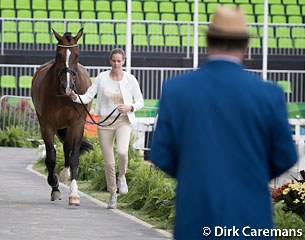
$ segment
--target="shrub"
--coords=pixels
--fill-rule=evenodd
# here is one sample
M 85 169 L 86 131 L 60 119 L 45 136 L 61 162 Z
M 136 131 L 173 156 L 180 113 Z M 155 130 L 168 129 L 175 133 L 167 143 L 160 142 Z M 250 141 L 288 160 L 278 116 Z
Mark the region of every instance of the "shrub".
M 4 129 L 6 130 L 0 130 L 0 146 L 15 147 L 34 147 L 32 143 L 26 139 L 31 135 L 27 132 L 18 127 L 12 127 L 8 128 L 8 127 Z

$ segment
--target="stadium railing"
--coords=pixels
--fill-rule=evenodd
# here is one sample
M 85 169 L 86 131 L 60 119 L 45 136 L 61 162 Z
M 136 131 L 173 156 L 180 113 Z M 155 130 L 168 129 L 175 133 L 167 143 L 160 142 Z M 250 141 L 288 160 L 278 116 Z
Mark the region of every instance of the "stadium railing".
M 164 82 L 180 74 L 194 70 L 191 68 L 182 68 L 138 67 L 131 67 L 131 73 L 135 75 L 139 82 L 140 87 L 143 93 L 144 98 L 147 99 L 157 100 L 161 97 L 162 86 Z M 40 65 L 0 64 L 0 95 L 11 94 L 21 96 L 29 96 L 30 88 L 29 80 L 39 66 Z M 305 71 L 297 70 L 268 70 L 267 75 L 267 79 L 272 82 L 279 83 L 283 88 L 286 94 L 287 102 L 305 102 Z M 109 69 L 109 67 L 103 66 L 86 66 L 92 81 L 97 76 L 99 72 Z M 262 70 L 248 69 L 254 74 L 262 75 Z

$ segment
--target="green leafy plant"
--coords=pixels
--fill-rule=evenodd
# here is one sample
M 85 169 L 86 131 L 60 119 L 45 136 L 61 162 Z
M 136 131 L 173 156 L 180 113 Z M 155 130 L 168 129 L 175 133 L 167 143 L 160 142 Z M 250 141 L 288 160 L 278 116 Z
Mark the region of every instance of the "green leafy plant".
M 29 133 L 26 132 L 22 129 L 18 127 L 12 127 L 8 128 L 8 127 L 3 130 L 0 130 L 0 146 L 15 147 L 33 147 L 32 143 L 26 139 L 29 137 Z

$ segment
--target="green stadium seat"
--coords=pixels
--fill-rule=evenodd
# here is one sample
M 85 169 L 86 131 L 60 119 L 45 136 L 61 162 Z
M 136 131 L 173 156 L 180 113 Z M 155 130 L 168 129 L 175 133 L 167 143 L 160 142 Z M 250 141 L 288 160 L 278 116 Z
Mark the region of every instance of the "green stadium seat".
M 126 34 L 126 23 L 116 23 L 115 28 L 115 33 L 118 34 Z
M 257 23 L 264 23 L 264 15 L 257 15 Z M 271 17 L 269 14 L 268 19 L 268 23 L 272 22 L 271 21 Z
M 294 47 L 297 49 L 305 49 L 305 43 L 304 38 L 295 38 L 294 41 Z
M 184 24 L 180 25 L 180 35 L 183 36 L 188 36 L 188 35 L 192 36 L 194 32 L 194 26 L 191 24 Z
M 163 25 L 158 23 L 149 23 L 148 26 L 148 35 L 163 35 Z
M 172 13 L 176 12 L 174 10 L 174 4 L 171 2 L 160 2 L 159 5 L 159 12 L 162 13 Z
M 16 11 L 13 9 L 3 9 L 2 11 L 1 9 L 1 14 L 0 16 L 6 18 L 15 18 L 16 16 Z
M 65 31 L 65 26 L 64 22 L 60 22 L 52 21 L 51 26 L 51 30 L 52 28 L 57 32 L 62 34 L 67 31 Z M 55 38 L 53 40 L 52 38 L 52 43 L 57 43 L 57 41 L 54 36 L 54 34 L 51 35 Z
M 140 1 L 132 1 L 132 12 L 142 12 L 143 11 L 142 6 L 142 2 Z
M 178 36 L 174 36 L 169 35 L 165 36 L 165 46 L 176 47 L 177 47 L 181 46 L 180 39 L 180 37 Z
M 146 27 L 144 23 L 132 23 L 132 34 L 146 34 Z
M 275 35 L 274 36 L 274 31 L 273 27 L 269 26 L 271 27 L 268 27 L 268 37 L 274 37 Z M 263 36 L 264 34 L 264 27 L 262 26 L 258 28 L 259 32 L 259 36 Z
M 175 21 L 175 14 L 173 13 L 161 13 L 161 21 Z
M 264 15 L 264 4 L 255 4 L 254 7 L 254 13 L 257 15 Z
M 132 12 L 132 20 L 144 20 L 144 14 L 141 12 Z
M 62 11 L 63 10 L 62 1 L 60 0 L 51 0 L 53 1 L 48 1 L 48 8 L 49 12 L 51 10 L 58 10 Z
M 279 38 L 278 41 L 278 47 L 281 48 L 287 48 L 291 49 L 294 48 L 293 41 L 291 38 Z
M 111 34 L 104 34 L 102 35 L 101 36 L 101 44 L 104 45 L 116 45 L 115 35 Z
M 64 10 L 67 11 L 79 11 L 78 5 L 78 1 L 76 0 L 65 0 L 64 2 L 63 0 Z
M 250 3 L 250 0 L 235 0 L 235 3 L 238 4 L 245 4 L 243 3 L 247 4 Z
M 54 19 L 63 19 L 64 17 L 64 13 L 63 11 L 53 10 L 51 11 L 49 11 L 49 18 Z
M 114 34 L 114 24 L 112 23 L 100 23 L 99 26 L 99 33 L 102 34 Z
M 32 8 L 30 6 L 30 0 L 17 0 L 15 1 L 16 5 L 16 9 L 28 9 Z
M 190 10 L 190 4 L 187 2 L 176 2 L 175 5 L 175 12 L 178 13 L 188 13 L 192 12 Z
M 206 38 L 203 36 L 199 36 L 198 39 L 198 46 L 201 47 L 207 47 Z
M 145 14 L 145 20 L 150 20 L 159 21 L 160 19 L 160 14 L 156 12 L 149 12 Z
M 148 46 L 148 41 L 146 33 L 145 35 L 141 35 L 135 34 L 137 35 L 133 35 L 133 45 L 138 46 Z
M 125 12 L 113 12 L 113 19 L 118 20 L 127 20 L 127 13 Z
M 280 80 L 275 83 L 282 88 L 285 93 L 290 93 L 292 92 L 291 83 L 286 80 Z
M 3 75 L 1 76 L 0 77 L 0 87 L 3 88 L 16 88 L 17 84 L 16 83 L 16 77 L 12 75 Z
M 18 32 L 28 32 L 32 33 L 33 31 L 33 23 L 30 21 L 19 21 L 18 24 Z
M 112 12 L 126 12 L 126 1 L 112 1 L 111 6 Z
M 303 5 L 301 11 L 302 11 L 302 15 L 305 15 L 305 5 Z
M 117 45 L 121 46 L 125 46 L 126 44 L 126 34 L 117 34 Z
M 249 4 L 241 4 L 239 5 L 241 9 L 243 9 L 247 15 L 253 15 L 254 11 L 253 13 L 253 5 L 248 3 Z
M 0 9 L 15 9 L 14 2 L 14 0 L 1 0 L 0 3 Z
M 96 15 L 95 11 L 82 11 L 81 14 L 81 19 L 96 19 Z
M 305 5 L 305 0 L 298 0 L 299 5 Z
M 20 9 L 22 10 L 17 10 L 17 18 L 32 18 L 32 11 L 27 9 Z
M 194 37 L 192 36 L 182 36 L 182 45 L 183 47 L 192 46 L 194 45 Z
M 177 24 L 164 24 L 164 35 L 179 35 L 179 28 Z
M 273 15 L 285 15 L 285 9 L 284 5 L 278 4 L 272 4 L 270 7 L 270 14 Z
M 213 14 L 219 5 L 218 3 L 208 3 L 207 6 L 207 13 L 212 14 Z
M 110 1 L 96 1 L 96 11 L 99 12 L 99 11 L 104 12 L 110 12 L 111 10 L 110 5 Z
M 282 4 L 281 0 L 269 0 L 268 3 L 271 4 Z
M 149 38 L 149 45 L 152 46 L 164 46 L 164 36 L 162 35 L 150 35 Z
M 67 31 L 72 33 L 72 35 L 76 35 L 81 28 L 82 28 L 82 24 L 78 22 L 68 22 L 67 25 Z M 81 37 L 78 41 L 78 44 L 81 44 L 82 43 L 82 39 Z
M 278 48 L 277 41 L 277 39 L 273 37 L 269 37 L 268 40 L 268 48 Z
M 291 24 L 303 24 L 303 17 L 301 16 L 288 16 L 288 23 Z
M 250 41 L 250 47 L 255 48 L 261 48 L 262 47 L 261 43 L 261 39 L 258 37 L 254 37 L 256 38 L 251 38 Z
M 31 32 L 20 32 L 19 35 L 19 42 L 22 43 L 32 43 L 36 42 L 34 40 L 34 34 Z
M 17 33 L 15 32 L 5 32 L 3 35 L 3 39 L 4 43 L 17 43 Z
M 99 45 L 100 43 L 100 35 L 98 34 L 86 33 L 84 37 L 85 40 L 85 44 L 94 45 Z
M 19 79 L 19 88 L 29 88 L 27 89 L 31 88 L 32 82 L 32 76 L 24 75 L 22 76 L 20 76 Z
M 80 11 L 94 11 L 95 9 L 94 5 L 94 1 L 92 0 L 80 0 Z
M 297 1 L 298 0 L 282 0 L 282 4 L 289 5 L 297 5 L 298 4 Z M 303 1 L 298 1 L 301 5 L 301 3 Z
M 51 42 L 51 37 L 49 33 L 44 33 L 38 32 L 40 33 L 36 33 L 35 43 L 40 44 L 50 44 Z
M 251 35 L 251 37 L 255 37 L 259 36 L 258 31 L 258 27 L 255 25 L 250 25 L 248 26 L 249 30 L 249 31 Z
M 97 19 L 102 20 L 107 20 L 112 19 L 112 13 L 109 11 L 99 11 L 97 14 Z
M 192 15 L 188 13 L 178 13 L 177 16 L 177 21 L 192 21 Z
M 221 3 L 224 4 L 234 4 L 234 1 L 232 0 L 221 0 Z
M 264 4 L 264 0 L 251 0 L 251 3 L 254 4 Z
M 198 21 L 201 22 L 208 22 L 208 15 L 206 14 L 200 14 L 198 17 Z
M 275 28 L 275 36 L 278 37 L 285 37 L 290 38 L 290 28 L 288 27 L 283 26 L 279 26 Z
M 296 5 L 287 5 L 286 8 L 286 14 L 289 15 L 297 15 L 297 16 L 301 15 L 301 11 L 300 6 Z
M 34 24 L 34 32 L 37 33 L 50 33 L 49 24 L 49 22 L 47 22 L 35 21 Z
M 255 16 L 253 15 L 246 15 L 247 21 L 250 23 L 255 23 L 256 21 Z
M 170 0 L 173 2 L 184 2 L 186 0 Z
M 6 32 L 16 32 L 17 30 L 17 23 L 15 21 L 5 20 L 3 23 L 3 31 Z
M 198 10 L 199 14 L 204 13 L 208 12 L 206 10 L 206 4 L 202 2 L 199 2 L 198 5 Z M 194 3 L 192 3 L 191 6 L 191 13 L 194 13 Z
M 273 15 L 271 18 L 271 23 L 287 23 L 287 19 L 285 14 L 285 16 L 283 15 Z
M 35 19 L 48 18 L 48 12 L 45 10 L 34 10 L 33 13 L 33 18 Z
M 206 0 L 203 2 L 210 3 L 218 3 L 218 0 Z
M 97 34 L 98 32 L 98 27 L 96 22 L 85 22 L 83 23 L 84 31 L 87 33 L 92 33 Z
M 68 19 L 79 19 L 79 11 L 65 11 L 65 18 Z
M 157 2 L 153 1 L 145 1 L 143 4 L 143 8 L 145 13 L 152 12 L 154 12 L 159 13 L 158 4 Z
M 292 38 L 305 38 L 305 31 L 304 27 L 293 26 L 291 29 L 291 34 Z
M 46 0 L 32 0 L 32 9 L 35 10 L 46 10 L 47 8 Z

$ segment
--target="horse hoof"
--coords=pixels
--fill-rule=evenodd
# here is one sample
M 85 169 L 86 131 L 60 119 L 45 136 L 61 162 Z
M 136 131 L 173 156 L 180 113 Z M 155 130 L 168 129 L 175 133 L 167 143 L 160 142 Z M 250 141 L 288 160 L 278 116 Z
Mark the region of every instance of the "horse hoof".
M 80 205 L 80 197 L 78 196 L 69 196 L 69 205 L 73 205 L 78 206 Z
M 60 200 L 61 200 L 60 193 L 59 191 L 53 191 L 51 194 L 51 201 Z

